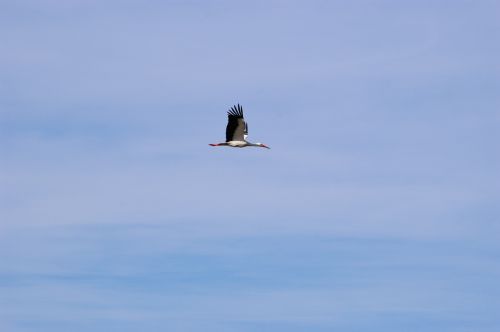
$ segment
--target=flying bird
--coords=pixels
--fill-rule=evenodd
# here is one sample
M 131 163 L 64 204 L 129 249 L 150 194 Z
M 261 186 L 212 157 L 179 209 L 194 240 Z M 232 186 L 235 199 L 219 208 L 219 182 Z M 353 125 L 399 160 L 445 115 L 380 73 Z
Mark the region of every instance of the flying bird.
M 230 108 L 228 112 L 228 123 L 226 129 L 226 142 L 222 143 L 208 144 L 211 146 L 224 146 L 237 147 L 241 148 L 250 146 L 259 147 L 270 149 L 269 147 L 264 144 L 260 143 L 252 143 L 247 141 L 246 139 L 248 135 L 248 126 L 244 119 L 242 106 L 238 104 Z

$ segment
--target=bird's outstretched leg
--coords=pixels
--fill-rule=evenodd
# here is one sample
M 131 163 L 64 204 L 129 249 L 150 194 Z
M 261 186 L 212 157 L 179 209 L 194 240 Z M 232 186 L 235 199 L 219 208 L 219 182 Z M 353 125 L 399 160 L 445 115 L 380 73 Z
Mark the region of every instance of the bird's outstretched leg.
M 211 144 L 208 145 L 212 146 L 225 146 L 229 144 L 226 143 L 215 143 Z

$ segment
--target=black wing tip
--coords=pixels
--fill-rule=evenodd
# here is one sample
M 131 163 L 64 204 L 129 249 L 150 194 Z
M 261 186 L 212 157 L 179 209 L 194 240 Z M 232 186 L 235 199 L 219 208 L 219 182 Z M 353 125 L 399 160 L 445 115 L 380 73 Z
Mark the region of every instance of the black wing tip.
M 232 106 L 228 112 L 228 116 L 232 117 L 243 118 L 243 110 L 242 106 L 238 103 L 237 105 Z

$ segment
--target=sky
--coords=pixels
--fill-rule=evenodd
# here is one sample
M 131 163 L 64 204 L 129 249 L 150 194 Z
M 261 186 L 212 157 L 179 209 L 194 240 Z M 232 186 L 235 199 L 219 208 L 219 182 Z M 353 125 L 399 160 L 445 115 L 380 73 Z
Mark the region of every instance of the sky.
M 8 332 L 58 331 L 241 331 L 245 332 L 360 331 L 492 332 L 500 330 L 500 176 L 500 60 L 500 1 L 385 1 L 274 1 L 0 0 L 0 330 Z M 243 105 L 252 141 L 265 143 L 272 149 L 209 147 L 225 139 L 226 111 L 235 103 Z

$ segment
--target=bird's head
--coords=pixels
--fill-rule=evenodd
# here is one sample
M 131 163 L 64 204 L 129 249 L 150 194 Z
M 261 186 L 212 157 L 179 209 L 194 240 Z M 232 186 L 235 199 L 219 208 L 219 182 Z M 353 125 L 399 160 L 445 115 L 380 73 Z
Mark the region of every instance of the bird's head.
M 256 143 L 256 146 L 257 144 L 260 148 L 261 147 L 265 148 L 270 149 L 269 147 L 262 143 Z

